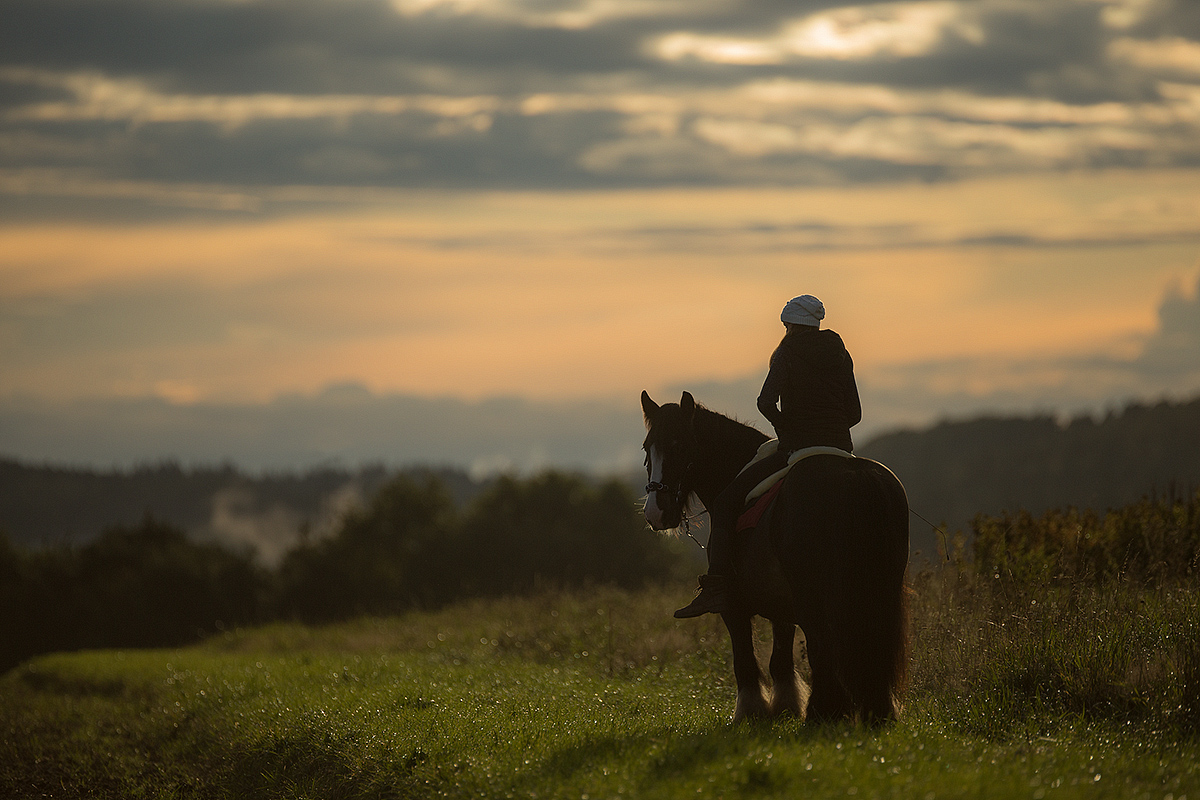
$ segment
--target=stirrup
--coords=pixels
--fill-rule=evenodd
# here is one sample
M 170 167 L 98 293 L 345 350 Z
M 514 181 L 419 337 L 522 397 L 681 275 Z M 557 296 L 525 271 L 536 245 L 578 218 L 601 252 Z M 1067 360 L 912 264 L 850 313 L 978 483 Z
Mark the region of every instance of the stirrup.
M 674 617 L 680 619 L 697 617 L 709 613 L 722 613 L 728 610 L 728 579 L 726 575 L 703 575 L 699 577 L 699 591 L 695 598 L 686 606 L 674 612 Z

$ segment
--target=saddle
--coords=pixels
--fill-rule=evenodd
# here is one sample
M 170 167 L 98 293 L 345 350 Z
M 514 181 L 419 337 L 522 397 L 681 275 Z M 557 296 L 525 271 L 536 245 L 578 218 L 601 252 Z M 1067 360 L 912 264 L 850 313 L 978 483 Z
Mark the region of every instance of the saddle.
M 734 530 L 738 532 L 756 527 L 782 487 L 784 478 L 797 462 L 815 455 L 835 455 L 845 458 L 855 458 L 853 454 L 842 449 L 829 446 L 814 446 L 795 450 L 789 458 L 787 465 L 763 480 L 748 492 L 745 503 L 746 508 L 738 517 Z M 771 439 L 761 445 L 756 454 L 743 470 L 778 451 L 778 439 Z

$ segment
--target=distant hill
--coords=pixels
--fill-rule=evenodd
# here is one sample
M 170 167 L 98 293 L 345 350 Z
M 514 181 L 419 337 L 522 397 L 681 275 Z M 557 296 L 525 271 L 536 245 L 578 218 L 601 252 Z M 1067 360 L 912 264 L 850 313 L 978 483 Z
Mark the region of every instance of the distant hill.
M 1035 512 L 1071 505 L 1102 510 L 1135 501 L 1143 496 L 1173 491 L 1190 492 L 1200 486 L 1200 401 L 1131 406 L 1098 420 L 1082 416 L 1063 426 L 1047 415 L 1028 418 L 988 418 L 942 423 L 923 431 L 902 431 L 877 437 L 856 451 L 889 466 L 905 483 L 911 507 L 934 523 L 947 523 L 949 530 L 966 530 L 973 515 L 1023 508 Z M 913 517 L 913 548 L 928 555 L 936 552 L 936 536 L 926 524 Z

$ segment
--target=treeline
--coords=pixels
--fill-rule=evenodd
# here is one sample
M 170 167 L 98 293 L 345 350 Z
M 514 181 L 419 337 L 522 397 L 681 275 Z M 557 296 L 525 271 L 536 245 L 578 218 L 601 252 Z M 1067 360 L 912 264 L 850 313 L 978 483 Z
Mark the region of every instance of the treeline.
M 933 523 L 969 533 L 972 516 L 1027 509 L 1034 513 L 1070 506 L 1102 509 L 1121 506 L 1176 484 L 1184 490 L 1200 486 L 1200 401 L 1131 406 L 1098 420 L 1086 415 L 1063 424 L 1048 414 L 1027 418 L 985 418 L 941 423 L 925 430 L 893 432 L 858 445 L 857 452 L 888 465 L 904 482 L 912 508 Z M 332 526 L 345 508 L 335 500 L 350 495 L 368 499 L 397 472 L 379 466 L 354 469 L 320 468 L 301 473 L 249 475 L 231 466 L 186 469 L 170 463 L 125 470 L 104 471 L 22 463 L 0 458 L 0 528 L 22 547 L 89 542 L 107 527 L 136 525 L 147 514 L 185 530 L 195 538 L 256 544 L 262 559 L 274 566 L 305 527 L 319 530 Z M 461 508 L 489 487 L 458 469 L 435 471 Z M 939 537 L 930 526 L 913 517 L 913 548 L 930 557 L 937 553 Z M 641 486 L 646 477 L 640 470 L 630 477 L 630 486 Z
M 943 423 L 924 431 L 904 431 L 881 436 L 858 448 L 857 452 L 888 465 L 904 482 L 911 507 L 934 524 L 946 523 L 950 531 L 968 531 L 972 519 L 978 512 L 993 515 L 1025 509 L 1037 514 L 1049 509 L 1069 507 L 1107 509 L 1133 503 L 1145 495 L 1170 491 L 1173 486 L 1185 492 L 1200 486 L 1200 399 L 1184 403 L 1135 404 L 1098 420 L 1086 415 L 1062 425 L 1049 415 L 1030 418 L 987 418 Z M 937 552 L 938 540 L 932 528 L 913 518 L 913 548 L 929 556 Z
M 63 466 L 35 465 L 0 459 L 0 526 L 17 544 L 33 546 L 54 546 L 89 542 L 107 528 L 135 525 L 147 515 L 193 534 L 204 530 L 213 516 L 214 497 L 223 490 L 241 489 L 263 507 L 281 506 L 294 510 L 297 519 L 312 519 L 319 513 L 321 500 L 348 484 L 357 483 L 369 491 L 377 488 L 386 477 L 382 468 L 370 468 L 353 473 L 334 469 L 316 469 L 301 475 L 282 474 L 251 478 L 230 465 L 188 469 L 170 462 L 122 470 L 101 471 Z
M 526 592 L 541 587 L 601 583 L 632 587 L 667 577 L 679 561 L 670 543 L 645 528 L 632 491 L 621 481 L 594 482 L 577 475 L 548 472 L 526 479 L 503 477 L 461 510 L 445 484 L 433 474 L 400 474 L 384 485 L 366 507 L 350 513 L 332 538 L 304 542 L 287 555 L 277 570 L 265 570 L 252 555 L 190 540 L 183 530 L 150 517 L 135 526 L 114 526 L 86 545 L 26 550 L 0 534 L 0 669 L 6 669 L 36 653 L 84 648 L 180 645 L 229 627 L 281 619 L 320 622 L 434 607 L 463 598 Z

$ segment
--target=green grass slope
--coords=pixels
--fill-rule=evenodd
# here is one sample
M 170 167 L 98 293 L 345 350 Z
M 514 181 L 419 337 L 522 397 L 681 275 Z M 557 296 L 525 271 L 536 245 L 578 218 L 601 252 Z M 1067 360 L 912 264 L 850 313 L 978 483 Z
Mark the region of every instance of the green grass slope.
M 1196 701 L 1188 660 L 1196 638 L 1196 593 L 1183 590 L 1093 593 L 1042 591 L 1040 605 L 950 567 L 917 582 L 914 603 L 913 683 L 904 720 L 879 732 L 849 727 L 810 728 L 795 720 L 730 726 L 734 690 L 724 632 L 715 618 L 678 622 L 669 615 L 687 591 L 655 589 L 635 593 L 600 589 L 458 605 L 439 612 L 313 628 L 285 625 L 233 632 L 188 649 L 60 654 L 29 661 L 0 678 L 0 798 L 612 798 L 777 797 L 1200 798 L 1200 741 L 1192 724 Z

